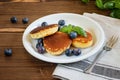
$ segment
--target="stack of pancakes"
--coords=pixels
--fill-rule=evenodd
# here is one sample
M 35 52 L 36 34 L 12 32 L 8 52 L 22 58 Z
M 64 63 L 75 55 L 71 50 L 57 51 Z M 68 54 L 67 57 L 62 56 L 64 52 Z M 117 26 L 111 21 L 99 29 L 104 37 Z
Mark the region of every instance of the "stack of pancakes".
M 91 34 L 87 32 L 87 37 L 77 36 L 77 38 L 71 40 L 68 34 L 67 33 L 59 32 L 58 29 L 58 25 L 56 24 L 51 24 L 53 25 L 49 25 L 44 27 L 38 27 L 33 30 L 30 32 L 30 36 L 34 39 L 43 38 L 43 40 L 44 46 L 47 52 L 53 55 L 61 55 L 66 49 L 70 48 L 71 44 L 75 47 L 84 48 L 90 47 L 92 45 L 93 41 L 92 36 Z

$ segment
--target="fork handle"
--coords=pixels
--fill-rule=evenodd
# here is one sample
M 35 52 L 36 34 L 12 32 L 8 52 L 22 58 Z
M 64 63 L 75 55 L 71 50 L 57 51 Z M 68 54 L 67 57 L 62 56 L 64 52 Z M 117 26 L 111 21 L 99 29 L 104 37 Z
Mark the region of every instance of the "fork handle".
M 100 56 L 106 52 L 106 50 L 102 49 L 97 55 L 91 64 L 82 72 L 87 73 L 89 73 L 87 74 L 91 73 L 91 72 L 93 69 L 98 60 L 102 57 Z

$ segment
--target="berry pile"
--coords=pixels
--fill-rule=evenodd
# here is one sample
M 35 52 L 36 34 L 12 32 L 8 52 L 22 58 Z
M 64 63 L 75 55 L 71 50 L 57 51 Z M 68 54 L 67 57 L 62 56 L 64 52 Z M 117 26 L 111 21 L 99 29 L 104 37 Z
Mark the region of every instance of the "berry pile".
M 42 54 L 45 53 L 45 49 L 43 43 L 43 39 L 41 38 L 37 40 L 36 49 L 37 47 L 38 52 Z
M 77 49 L 68 49 L 65 51 L 65 55 L 68 56 L 74 56 L 72 55 L 79 56 L 81 53 L 81 49 L 79 48 L 75 48 Z

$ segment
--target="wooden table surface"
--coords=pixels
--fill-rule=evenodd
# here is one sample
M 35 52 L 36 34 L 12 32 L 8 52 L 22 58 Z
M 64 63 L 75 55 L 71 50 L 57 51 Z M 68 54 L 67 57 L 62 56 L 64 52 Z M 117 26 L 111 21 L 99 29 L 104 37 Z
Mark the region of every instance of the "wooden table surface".
M 0 80 L 59 80 L 52 77 L 52 73 L 54 70 L 56 66 L 56 64 L 45 62 L 37 59 L 30 55 L 24 48 L 22 43 L 22 39 L 23 31 L 19 32 L 7 32 L 1 31 L 0 34 Z M 89 1 L 91 2 L 86 5 L 84 4 L 79 0 L 46 0 L 46 2 L 32 2 L 28 3 L 20 2 L 0 2 L 0 29 L 3 28 L 20 28 L 25 29 L 30 23 L 39 18 L 46 15 L 56 13 L 62 13 L 66 12 L 82 14 L 85 12 L 93 13 L 91 12 L 93 12 L 105 15 L 108 15 L 109 11 L 103 11 L 98 9 L 95 5 L 95 1 L 93 0 Z M 4 55 L 4 49 L 6 49 L 7 48 L 12 48 L 13 52 L 12 56 L 7 57 L 7 56 Z M 18 23 L 16 24 L 12 24 L 9 19 L 13 16 L 16 16 L 18 19 Z M 22 18 L 23 18 L 26 17 L 30 20 L 28 24 L 22 24 Z

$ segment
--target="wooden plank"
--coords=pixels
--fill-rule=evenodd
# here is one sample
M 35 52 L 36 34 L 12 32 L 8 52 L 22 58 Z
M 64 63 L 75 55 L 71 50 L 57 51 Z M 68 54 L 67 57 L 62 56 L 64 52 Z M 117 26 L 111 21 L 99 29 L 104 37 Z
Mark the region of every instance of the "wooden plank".
M 25 29 L 21 28 L 0 28 L 0 33 L 17 33 L 24 32 Z
M 22 37 L 23 33 L 16 33 L 18 34 L 14 33 L 0 33 L 0 47 L 23 47 L 22 41 Z
M 49 67 L 31 67 L 33 68 L 29 67 L 24 67 L 26 68 L 20 67 L 12 67 L 14 68 L 8 67 L 4 67 L 0 68 L 0 79 L 3 80 L 17 80 L 15 79 L 20 80 L 55 80 L 57 79 L 53 79 L 51 76 L 52 72 L 51 74 L 52 70 L 54 70 L 53 66 L 52 68 L 51 66 L 51 72 L 48 71 L 50 71 Z
M 14 14 L 21 15 L 19 14 L 24 15 L 31 15 L 29 14 L 33 15 L 37 15 L 35 14 L 39 15 L 43 14 L 45 15 L 54 13 L 69 12 L 81 14 L 83 14 L 83 12 L 91 12 L 89 13 L 96 12 L 102 14 L 108 14 L 108 13 L 106 10 L 105 12 L 98 9 L 95 5 L 94 1 L 92 1 L 88 4 L 86 5 L 81 2 L 82 1 L 78 1 L 74 0 L 76 1 L 55 1 L 51 2 L 39 3 L 23 3 L 25 4 L 18 2 L 20 3 L 14 3 L 16 4 L 12 3 L 6 3 L 0 4 L 1 5 L 0 10 L 1 14 L 0 12 L 1 16 L 2 14 L 7 15 L 5 14 L 12 15 L 16 15 Z M 8 6 L 11 6 L 9 9 Z
M 1 0 L 1 2 L 42 2 L 46 0 L 44 0 Z
M 1 53 L 0 54 L 0 63 L 3 65 L 0 65 L 0 67 L 4 67 L 2 66 L 6 67 L 4 66 L 9 67 L 16 67 L 14 66 L 22 67 L 26 67 L 29 66 L 27 67 L 32 66 L 55 66 L 55 64 L 42 61 L 42 60 L 37 59 L 32 56 L 23 48 L 12 48 L 13 54 L 12 52 L 12 56 L 6 56 L 4 55 L 4 51 L 6 48 L 7 47 L 3 48 L 0 48 Z

